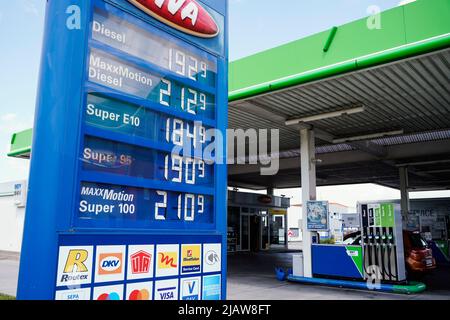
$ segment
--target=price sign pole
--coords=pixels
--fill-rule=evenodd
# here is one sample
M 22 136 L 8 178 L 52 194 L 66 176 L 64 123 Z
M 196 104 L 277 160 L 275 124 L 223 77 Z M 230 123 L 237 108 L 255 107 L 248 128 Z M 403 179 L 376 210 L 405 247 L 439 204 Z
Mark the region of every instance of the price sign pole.
M 228 36 L 227 31 L 227 1 L 217 0 L 77 0 L 48 0 L 43 51 L 35 120 L 27 208 L 19 275 L 18 299 L 101 300 L 217 300 L 226 298 L 226 156 Z

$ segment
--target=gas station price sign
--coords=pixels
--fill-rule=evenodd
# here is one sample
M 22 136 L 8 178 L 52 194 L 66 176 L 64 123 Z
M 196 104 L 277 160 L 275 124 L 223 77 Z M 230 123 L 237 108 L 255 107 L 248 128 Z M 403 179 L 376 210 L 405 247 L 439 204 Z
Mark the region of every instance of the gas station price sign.
M 225 131 L 227 114 L 227 38 L 226 27 L 227 5 L 225 1 L 121 0 L 97 0 L 85 1 L 49 0 L 47 4 L 46 34 L 45 38 L 30 179 L 30 189 L 22 254 L 18 295 L 19 299 L 98 300 L 213 300 L 225 298 L 226 264 L 226 164 L 218 164 L 204 156 L 204 149 L 213 142 L 207 133 L 211 130 Z M 70 28 L 68 24 L 79 12 L 79 28 Z M 43 124 L 43 118 L 56 120 Z M 187 148 L 195 151 L 186 155 Z

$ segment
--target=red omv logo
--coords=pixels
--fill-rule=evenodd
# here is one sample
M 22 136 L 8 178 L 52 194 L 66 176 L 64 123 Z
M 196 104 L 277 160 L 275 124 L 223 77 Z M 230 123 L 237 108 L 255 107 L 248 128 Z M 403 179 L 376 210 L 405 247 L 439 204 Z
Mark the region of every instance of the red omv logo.
M 194 0 L 127 0 L 131 3 L 146 13 L 162 22 L 167 24 L 172 27 L 188 34 L 204 38 L 212 38 L 218 35 L 219 31 L 219 27 L 213 18 L 206 9 L 202 7 L 199 3 Z

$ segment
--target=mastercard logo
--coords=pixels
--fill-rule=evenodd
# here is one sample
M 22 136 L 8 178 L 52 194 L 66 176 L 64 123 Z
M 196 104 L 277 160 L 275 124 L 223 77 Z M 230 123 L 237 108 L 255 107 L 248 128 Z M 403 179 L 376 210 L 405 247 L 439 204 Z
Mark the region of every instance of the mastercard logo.
M 104 301 L 108 300 L 112 301 L 116 301 L 120 300 L 120 297 L 118 293 L 112 292 L 114 293 L 105 293 L 100 295 L 97 299 L 98 300 Z
M 133 290 L 129 296 L 129 300 L 135 301 L 142 300 L 150 300 L 150 294 L 148 290 L 144 289 L 140 290 Z

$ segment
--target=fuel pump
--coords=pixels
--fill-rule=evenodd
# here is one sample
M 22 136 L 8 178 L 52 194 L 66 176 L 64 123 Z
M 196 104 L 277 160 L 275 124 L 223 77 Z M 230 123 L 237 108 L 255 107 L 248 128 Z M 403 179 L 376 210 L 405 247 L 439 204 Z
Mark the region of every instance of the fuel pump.
M 406 280 L 402 228 L 402 221 L 400 207 L 398 204 L 390 203 L 359 203 L 358 208 L 361 218 L 361 238 L 363 250 L 365 276 L 367 280 L 376 269 L 381 277 L 381 281 L 398 283 Z
M 383 275 L 391 280 L 391 270 L 389 266 L 388 255 L 389 257 L 390 251 L 389 252 L 388 234 L 386 228 L 382 228 L 381 243 L 381 251 L 382 263 Z

